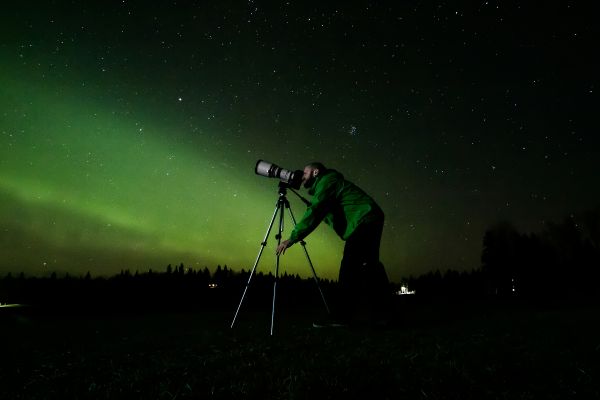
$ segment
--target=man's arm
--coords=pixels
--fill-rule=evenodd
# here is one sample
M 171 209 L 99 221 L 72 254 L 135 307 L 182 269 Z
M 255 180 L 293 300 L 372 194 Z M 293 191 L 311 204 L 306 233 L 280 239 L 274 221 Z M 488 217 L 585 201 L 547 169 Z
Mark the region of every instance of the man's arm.
M 276 251 L 276 255 L 284 254 L 286 249 L 308 236 L 320 223 L 330 211 L 332 203 L 335 199 L 336 186 L 334 181 L 329 178 L 324 181 L 320 182 L 311 200 L 311 203 L 308 207 L 301 220 L 297 223 L 288 240 L 281 242 Z
M 315 192 L 311 200 L 311 204 L 307 209 L 304 214 L 291 233 L 290 238 L 289 236 L 290 245 L 300 241 L 310 234 L 320 223 L 325 217 L 331 209 L 332 204 L 335 199 L 335 188 L 336 190 L 335 180 L 324 178 L 326 180 L 319 182 L 319 186 Z

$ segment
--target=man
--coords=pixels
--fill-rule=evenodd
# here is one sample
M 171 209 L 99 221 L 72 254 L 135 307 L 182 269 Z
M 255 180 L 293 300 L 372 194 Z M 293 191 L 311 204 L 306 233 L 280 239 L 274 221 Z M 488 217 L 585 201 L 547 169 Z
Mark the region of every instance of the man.
M 341 320 L 345 323 L 373 319 L 378 312 L 382 311 L 389 284 L 385 270 L 379 259 L 379 250 L 384 221 L 384 213 L 372 198 L 354 184 L 344 179 L 343 175 L 332 169 L 327 169 L 321 162 L 315 162 L 305 166 L 303 173 L 302 183 L 312 197 L 310 205 L 292 232 L 288 240 L 281 242 L 276 251 L 277 255 L 284 254 L 287 248 L 304 239 L 324 220 L 346 242 L 339 273 L 340 295 L 334 309 L 334 318 Z

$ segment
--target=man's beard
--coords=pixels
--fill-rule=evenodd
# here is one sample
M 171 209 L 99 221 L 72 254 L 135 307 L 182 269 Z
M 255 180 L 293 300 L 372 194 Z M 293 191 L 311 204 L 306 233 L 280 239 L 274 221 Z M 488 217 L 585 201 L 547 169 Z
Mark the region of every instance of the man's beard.
M 311 175 L 305 182 L 304 185 L 305 188 L 308 189 L 312 188 L 313 184 L 314 186 L 314 182 L 316 179 L 317 178 Z

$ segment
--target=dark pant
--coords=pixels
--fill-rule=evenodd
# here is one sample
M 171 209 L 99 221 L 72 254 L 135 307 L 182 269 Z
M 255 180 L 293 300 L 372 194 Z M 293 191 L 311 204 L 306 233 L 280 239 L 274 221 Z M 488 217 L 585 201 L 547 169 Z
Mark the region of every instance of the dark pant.
M 379 250 L 383 226 L 383 218 L 374 221 L 365 223 L 358 226 L 351 236 L 346 241 L 343 257 L 340 268 L 339 277 L 339 283 L 340 295 L 334 311 L 338 318 L 347 319 L 366 319 L 375 318 L 386 310 L 389 292 L 389 281 L 383 265 L 379 260 Z

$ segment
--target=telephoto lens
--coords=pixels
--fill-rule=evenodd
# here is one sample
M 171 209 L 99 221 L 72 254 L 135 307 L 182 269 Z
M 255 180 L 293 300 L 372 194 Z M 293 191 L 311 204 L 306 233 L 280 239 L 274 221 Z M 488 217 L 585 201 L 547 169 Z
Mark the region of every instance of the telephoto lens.
M 262 160 L 258 160 L 255 167 L 255 173 L 261 176 L 272 178 L 276 178 L 283 182 L 287 184 L 294 189 L 300 189 L 302 178 L 303 173 L 301 170 L 297 170 L 293 171 L 282 168 L 275 164 L 267 161 Z

